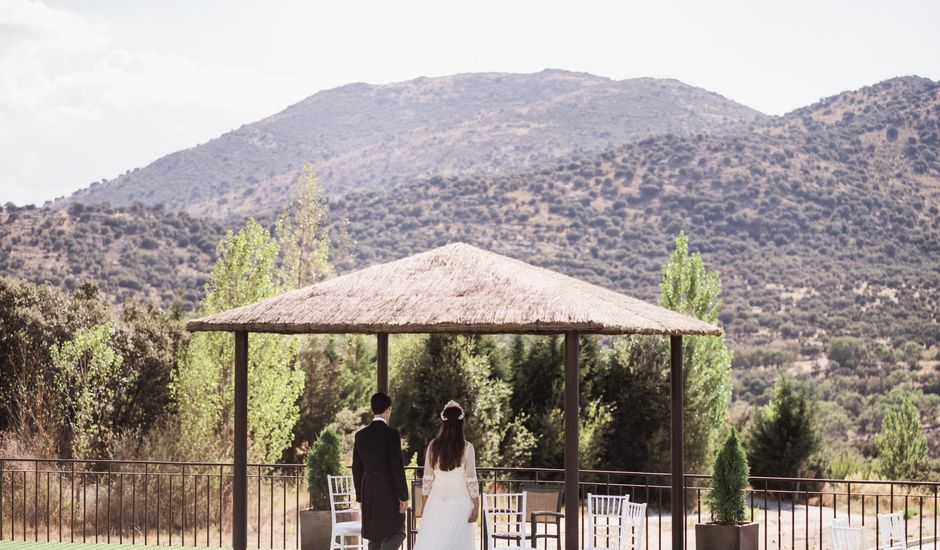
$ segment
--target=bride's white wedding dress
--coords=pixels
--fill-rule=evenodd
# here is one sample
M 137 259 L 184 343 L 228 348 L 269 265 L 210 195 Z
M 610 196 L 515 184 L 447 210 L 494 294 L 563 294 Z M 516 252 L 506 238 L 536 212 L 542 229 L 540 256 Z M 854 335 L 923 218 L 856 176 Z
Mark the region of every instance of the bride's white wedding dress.
M 453 470 L 445 471 L 427 466 L 432 463 L 430 445 L 426 453 L 422 492 L 426 499 L 414 550 L 473 550 L 475 543 L 474 528 L 476 524 L 469 521 L 473 505 L 471 499 L 479 497 L 479 491 L 475 466 L 475 455 L 473 446 L 469 442 L 465 444 L 463 463 Z

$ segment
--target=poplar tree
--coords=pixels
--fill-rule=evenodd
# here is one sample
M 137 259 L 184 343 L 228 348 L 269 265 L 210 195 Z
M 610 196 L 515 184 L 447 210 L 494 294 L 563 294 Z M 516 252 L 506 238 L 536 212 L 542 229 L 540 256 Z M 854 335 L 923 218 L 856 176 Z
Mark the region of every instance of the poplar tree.
M 229 333 L 196 332 L 173 378 L 173 391 L 179 407 L 182 441 L 185 450 L 197 455 L 211 454 L 220 457 L 226 455 L 233 433 L 234 341 Z M 270 334 L 249 334 L 248 411 L 249 452 L 253 459 L 268 462 L 277 461 L 292 439 L 292 431 L 299 417 L 298 399 L 303 389 L 304 375 L 297 365 L 298 342 L 296 338 Z M 269 232 L 250 218 L 243 228 L 236 233 L 229 231 L 217 248 L 218 258 L 208 281 L 200 315 L 207 315 L 247 304 L 276 295 L 283 290 L 277 270 L 279 247 Z
M 595 391 L 613 406 L 612 432 L 620 435 L 619 442 L 610 442 L 605 454 L 608 467 L 658 470 L 669 466 L 669 401 L 670 348 L 668 339 L 638 335 L 615 338 L 608 363 Z M 707 467 L 725 429 L 726 416 L 731 397 L 731 355 L 723 336 L 685 336 L 683 340 L 685 467 L 687 471 L 701 471 Z M 700 254 L 690 254 L 688 237 L 681 231 L 675 240 L 675 248 L 662 270 L 659 302 L 661 306 L 718 325 L 721 285 L 718 273 L 706 269 Z
M 896 480 L 914 480 L 921 479 L 929 473 L 928 462 L 928 441 L 921 427 L 918 409 L 907 395 L 901 403 L 889 410 L 884 418 L 881 432 L 876 438 L 875 442 L 878 453 L 877 467 L 882 478 Z

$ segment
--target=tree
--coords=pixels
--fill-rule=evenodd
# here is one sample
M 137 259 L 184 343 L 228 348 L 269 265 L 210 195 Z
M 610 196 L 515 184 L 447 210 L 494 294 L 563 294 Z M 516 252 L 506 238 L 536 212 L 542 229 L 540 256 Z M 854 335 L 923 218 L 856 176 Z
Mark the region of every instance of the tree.
M 613 352 L 597 393 L 613 406 L 614 433 L 624 434 L 608 447 L 606 458 L 610 464 L 632 469 L 659 469 L 668 466 L 669 411 L 668 378 L 670 370 L 668 342 L 664 339 L 654 339 L 648 336 L 631 336 L 614 339 Z M 725 428 L 725 421 L 731 397 L 731 355 L 723 336 L 683 337 L 683 366 L 685 390 L 685 464 L 686 470 L 700 470 L 707 465 Z M 675 240 L 675 249 L 663 268 L 660 289 L 660 305 L 717 325 L 721 304 L 719 274 L 706 270 L 700 254 L 689 255 L 688 237 L 681 231 Z
M 911 480 L 922 479 L 929 473 L 928 462 L 928 444 L 927 439 L 920 426 L 920 417 L 916 407 L 909 397 L 905 396 L 901 403 L 890 410 L 884 418 L 881 432 L 875 439 L 878 455 L 877 466 L 882 478 L 894 480 Z
M 51 357 L 53 347 L 73 338 L 78 331 L 86 330 L 111 320 L 108 305 L 100 298 L 97 285 L 82 282 L 73 293 L 67 293 L 48 285 L 38 285 L 13 277 L 0 277 L 0 356 L 0 430 L 14 429 L 28 443 L 31 451 L 40 451 L 34 447 L 43 439 L 42 445 L 65 443 L 68 427 L 59 412 L 53 385 L 54 373 Z M 58 449 L 43 449 L 50 452 Z
M 189 339 L 179 310 L 167 312 L 153 304 L 132 303 L 124 304 L 112 336 L 112 345 L 123 358 L 123 368 L 131 374 L 134 383 L 126 382 L 122 388 L 121 398 L 115 411 L 115 423 L 140 435 L 175 411 L 175 405 L 170 388 L 170 380 L 182 350 L 188 346 Z
M 827 358 L 831 361 L 835 362 L 838 366 L 844 369 L 854 370 L 865 365 L 869 356 L 868 347 L 864 340 L 854 337 L 848 336 L 834 337 L 829 343 L 827 350 Z
M 300 447 L 303 441 L 312 441 L 328 425 L 334 422 L 338 413 L 344 410 L 357 411 L 368 407 L 369 397 L 374 390 L 375 352 L 363 335 L 331 336 L 311 338 L 300 355 L 299 362 L 306 378 L 301 403 L 301 414 L 295 433 L 294 447 Z
M 305 461 L 305 475 L 309 499 L 310 508 L 321 511 L 330 509 L 330 490 L 327 476 L 343 475 L 343 446 L 340 438 L 336 431 L 330 428 L 325 428 L 310 448 Z
M 723 432 L 731 397 L 731 355 L 723 336 L 691 336 L 683 338 L 683 357 L 685 393 L 685 467 L 695 471 L 707 464 L 715 449 Z M 689 255 L 688 238 L 683 231 L 675 238 L 675 249 L 662 271 L 660 305 L 715 325 L 721 308 L 719 272 L 706 270 L 700 253 Z
M 716 523 L 723 525 L 734 525 L 745 520 L 746 495 L 745 491 L 749 483 L 750 472 L 747 457 L 735 430 L 732 430 L 725 443 L 715 460 L 710 485 L 710 489 L 706 496 L 707 504 L 714 515 Z
M 297 197 L 285 207 L 281 216 L 275 225 L 275 233 L 280 252 L 281 264 L 281 283 L 287 288 L 301 288 L 322 279 L 329 272 L 330 239 L 324 228 L 327 215 L 326 199 L 317 182 L 316 176 L 311 165 L 307 164 L 303 168 L 298 184 Z
M 919 361 L 920 361 L 923 350 L 922 346 L 916 342 L 912 341 L 905 341 L 898 349 L 898 355 L 900 360 L 907 366 L 912 369 L 916 368 Z
M 393 423 L 402 427 L 409 449 L 423 457 L 427 445 L 434 436 L 440 423 L 439 414 L 442 407 L 448 400 L 454 399 L 461 403 L 467 413 L 466 428 L 467 437 L 475 446 L 479 463 L 490 465 L 521 465 L 528 462 L 535 441 L 518 418 L 511 419 L 510 399 L 511 385 L 497 377 L 489 353 L 493 348 L 484 337 L 440 335 L 409 335 L 396 338 L 391 351 L 390 365 L 393 375 Z
M 533 452 L 533 462 L 541 467 L 562 467 L 564 458 L 564 341 L 557 337 L 542 337 L 526 338 L 518 336 L 513 339 L 510 356 L 513 385 L 512 400 L 513 417 L 532 433 L 540 434 Z M 580 415 L 580 445 L 582 449 L 582 468 L 599 467 L 603 462 L 612 417 L 609 405 L 596 395 L 601 389 L 600 379 L 605 373 L 606 359 L 595 337 L 582 335 L 579 339 Z
M 231 335 L 222 333 L 195 333 L 173 380 L 173 390 L 180 412 L 182 442 L 185 448 L 205 456 L 227 453 L 232 434 L 234 344 Z M 298 399 L 303 389 L 304 377 L 296 362 L 298 344 L 296 339 L 275 335 L 251 334 L 249 338 L 248 428 L 251 454 L 256 460 L 275 462 L 292 440 L 292 431 L 299 416 Z M 217 248 L 218 258 L 211 273 L 201 311 L 205 315 L 248 304 L 278 294 L 282 289 L 277 265 L 279 250 L 276 240 L 252 218 L 236 234 L 229 231 Z
M 104 323 L 87 330 L 79 330 L 74 337 L 60 345 L 53 345 L 50 354 L 54 369 L 58 401 L 71 428 L 71 456 L 82 458 L 104 457 L 108 458 L 118 435 L 115 423 L 115 411 L 122 386 L 133 384 L 135 380 L 125 378 L 121 369 L 123 359 L 111 346 L 109 341 L 114 327 L 109 323 Z
M 815 403 L 809 396 L 805 388 L 797 388 L 786 375 L 780 377 L 775 385 L 771 402 L 760 410 L 755 416 L 748 437 L 748 447 L 752 471 L 758 476 L 799 477 L 806 474 L 813 455 L 819 450 L 820 444 L 817 422 L 817 408 Z
M 669 400 L 668 355 L 663 339 L 648 337 L 627 337 L 614 339 L 606 370 L 599 385 L 603 388 L 603 399 L 612 409 L 610 432 L 622 436 L 609 440 L 603 462 L 604 468 L 638 471 L 668 466 L 669 455 L 668 432 L 664 425 L 670 414 Z

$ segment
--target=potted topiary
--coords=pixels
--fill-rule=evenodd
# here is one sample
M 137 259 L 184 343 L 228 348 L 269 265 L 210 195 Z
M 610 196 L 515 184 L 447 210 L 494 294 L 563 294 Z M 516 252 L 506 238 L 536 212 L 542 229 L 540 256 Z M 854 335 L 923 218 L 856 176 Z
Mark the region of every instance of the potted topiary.
M 745 521 L 746 498 L 745 491 L 749 483 L 749 467 L 746 455 L 735 430 L 732 431 L 716 458 L 711 481 L 711 486 L 706 499 L 715 521 L 710 523 L 701 523 L 696 525 L 696 550 L 758 550 L 759 524 Z
M 305 475 L 309 499 L 309 508 L 300 512 L 301 534 L 301 550 L 329 550 L 332 522 L 328 481 L 327 475 L 341 475 L 343 471 L 342 460 L 342 441 L 334 429 L 326 427 L 308 451 L 305 463 Z

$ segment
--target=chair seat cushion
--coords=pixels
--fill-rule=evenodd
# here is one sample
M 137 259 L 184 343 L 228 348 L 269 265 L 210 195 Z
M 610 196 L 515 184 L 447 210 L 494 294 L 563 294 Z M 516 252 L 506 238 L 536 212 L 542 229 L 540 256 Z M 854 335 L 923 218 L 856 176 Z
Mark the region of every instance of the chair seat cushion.
M 348 521 L 346 522 L 339 522 L 334 525 L 333 528 L 334 533 L 338 535 L 341 534 L 360 534 L 362 527 L 362 521 Z

